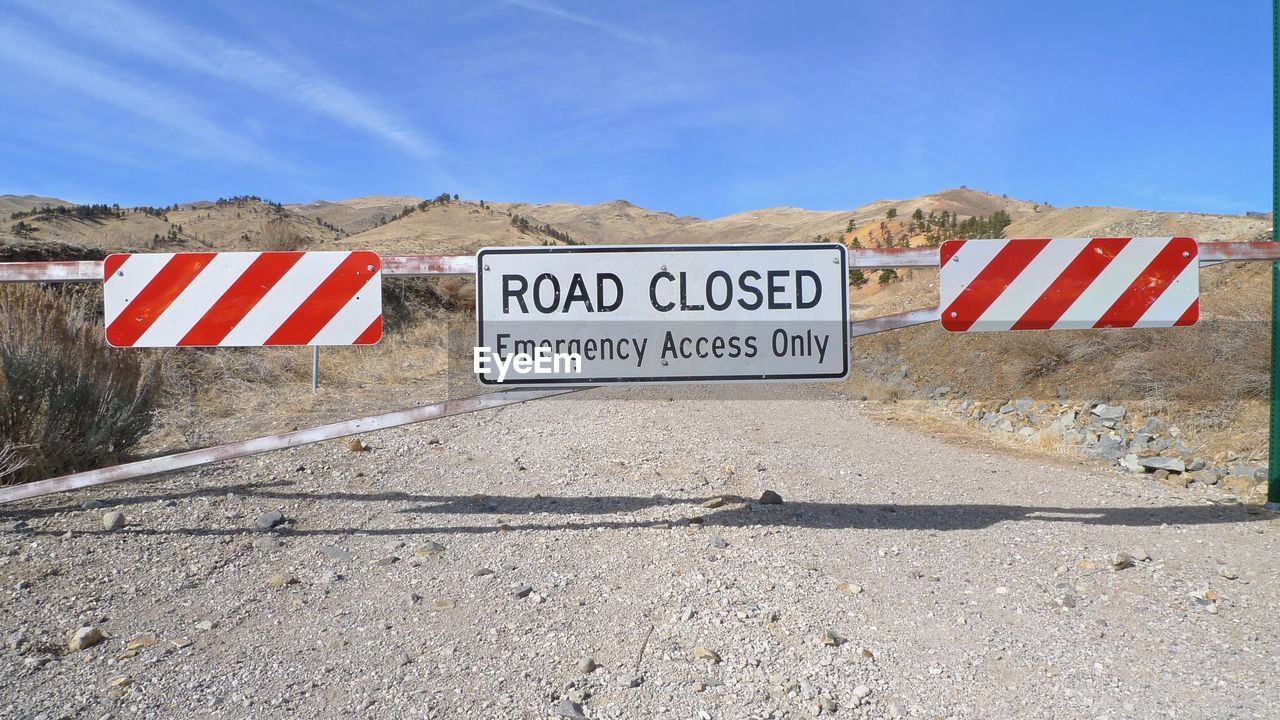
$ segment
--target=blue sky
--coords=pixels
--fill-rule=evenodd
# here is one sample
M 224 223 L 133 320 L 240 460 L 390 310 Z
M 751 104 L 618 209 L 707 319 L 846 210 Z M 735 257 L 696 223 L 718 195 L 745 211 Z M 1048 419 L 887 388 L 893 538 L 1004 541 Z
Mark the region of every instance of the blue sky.
M 1217 213 L 1271 208 L 1271 11 L 1265 0 L 1207 3 L 1198 0 L 1048 3 L 983 1 L 614 3 L 559 0 L 475 0 L 471 2 L 190 2 L 0 0 L 0 192 L 48 194 L 82 202 L 157 204 L 251 193 L 287 203 L 373 194 L 434 195 L 444 191 L 487 200 L 599 202 L 622 197 L 643 206 L 706 218 L 777 204 L 834 210 L 962 185 L 1061 206 L 1087 203 Z

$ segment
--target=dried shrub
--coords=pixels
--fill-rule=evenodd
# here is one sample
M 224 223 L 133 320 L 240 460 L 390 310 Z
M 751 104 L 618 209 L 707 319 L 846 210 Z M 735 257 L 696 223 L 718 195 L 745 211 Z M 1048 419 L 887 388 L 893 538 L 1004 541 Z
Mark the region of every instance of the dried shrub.
M 263 228 L 261 244 L 264 251 L 298 251 L 304 249 L 309 242 L 309 238 L 298 230 L 285 219 L 277 218 L 266 223 Z
M 9 466 L 21 466 L 1 478 L 0 482 L 22 482 L 109 464 L 135 446 L 151 427 L 153 405 L 158 397 L 159 377 L 153 362 L 132 351 L 109 348 L 83 297 L 66 296 L 30 285 L 0 285 L 0 446 L 12 453 Z

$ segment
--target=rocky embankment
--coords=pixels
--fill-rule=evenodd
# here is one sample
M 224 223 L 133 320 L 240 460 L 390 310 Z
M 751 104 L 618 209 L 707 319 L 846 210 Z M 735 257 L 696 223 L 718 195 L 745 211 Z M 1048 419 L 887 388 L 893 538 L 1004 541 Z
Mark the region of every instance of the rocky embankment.
M 1262 502 L 1265 497 L 1267 465 L 1233 450 L 1215 450 L 1190 441 L 1174 420 L 1134 411 L 1122 405 L 1093 400 L 1073 400 L 1063 396 L 1049 402 L 1026 396 L 993 400 L 976 398 L 958 387 L 913 384 L 909 366 L 880 357 L 878 379 L 889 384 L 903 397 L 922 400 L 951 418 L 958 419 L 975 428 L 1008 436 L 1009 440 L 1031 444 L 1039 449 L 1091 456 L 1129 474 L 1147 475 L 1170 486 L 1203 490 L 1228 501 L 1233 498 L 1243 502 Z

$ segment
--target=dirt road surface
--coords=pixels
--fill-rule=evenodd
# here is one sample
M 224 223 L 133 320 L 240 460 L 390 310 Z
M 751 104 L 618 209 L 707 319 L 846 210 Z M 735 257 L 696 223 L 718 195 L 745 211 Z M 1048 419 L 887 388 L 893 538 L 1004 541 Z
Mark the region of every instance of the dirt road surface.
M 368 436 L 366 453 L 335 442 L 138 482 L 0 507 L 0 716 L 8 718 L 555 718 L 1043 718 L 1280 718 L 1280 520 L 1257 509 L 1214 504 L 1159 484 L 1057 457 L 1018 454 L 891 421 L 826 387 L 792 385 L 738 392 L 699 388 L 592 391 Z M 68 635 L 89 625 L 106 637 L 87 649 L 68 651 Z M 125 527 L 108 531 L 103 516 L 123 512 Z M 760 504 L 765 489 L 778 492 L 783 504 Z

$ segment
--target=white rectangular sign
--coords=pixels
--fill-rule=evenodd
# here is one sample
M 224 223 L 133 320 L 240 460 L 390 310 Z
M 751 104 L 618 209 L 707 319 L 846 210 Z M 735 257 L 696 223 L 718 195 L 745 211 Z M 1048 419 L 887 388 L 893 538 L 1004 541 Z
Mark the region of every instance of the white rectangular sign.
M 491 385 L 562 385 L 738 381 L 841 380 L 849 374 L 849 340 L 846 250 L 839 244 L 788 245 L 595 246 L 584 247 L 488 248 L 477 254 L 477 346 L 472 360 L 479 381 Z

